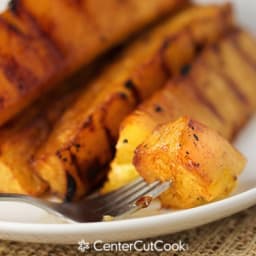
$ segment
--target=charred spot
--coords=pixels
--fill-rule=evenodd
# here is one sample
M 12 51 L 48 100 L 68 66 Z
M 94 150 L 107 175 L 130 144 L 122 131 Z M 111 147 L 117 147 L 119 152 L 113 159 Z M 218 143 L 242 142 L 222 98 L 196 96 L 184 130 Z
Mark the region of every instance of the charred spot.
M 7 56 L 2 56 L 1 60 L 0 61 L 0 66 L 1 66 L 6 78 L 11 82 L 13 86 L 15 86 L 18 91 L 19 91 L 21 95 L 24 95 L 28 93 L 31 89 L 37 85 L 39 81 L 37 77 L 35 76 L 33 72 L 23 66 L 22 65 L 21 63 L 17 63 L 17 62 L 13 57 Z
M 103 184 L 103 182 L 106 178 L 107 172 L 109 169 L 109 164 L 101 164 L 98 158 L 96 158 L 90 163 L 89 168 L 86 169 L 85 176 L 85 180 L 88 181 L 89 181 L 88 187 L 88 191 L 92 191 L 93 189 L 97 189 L 101 187 Z
M 66 171 L 67 186 L 67 190 L 65 198 L 65 202 L 69 202 L 72 201 L 76 192 L 77 187 L 75 179 L 70 175 L 68 171 Z
M 236 180 L 238 179 L 236 175 L 234 175 L 233 178 L 234 181 L 238 181 Z
M 80 144 L 74 144 L 74 148 L 75 147 L 78 152 L 81 146 Z
M 155 112 L 159 113 L 162 112 L 163 112 L 163 108 L 159 105 L 156 105 L 154 108 Z
M 91 114 L 84 123 L 83 125 L 83 129 L 90 129 L 90 131 L 94 131 L 95 128 L 93 122 L 93 117 Z
M 80 178 L 84 177 L 83 176 L 82 169 L 81 171 L 79 163 L 77 157 L 77 156 L 70 151 L 69 150 L 70 156 L 70 160 L 73 167 L 74 165 L 75 170 L 76 170 L 78 175 L 79 175 Z
M 202 43 L 198 43 L 197 45 L 196 43 L 195 50 L 196 54 L 198 54 L 202 52 L 204 48 L 204 44 Z
M 196 162 L 194 162 L 192 161 L 193 166 L 197 168 L 200 167 L 200 163 Z
M 96 159 L 97 160 L 93 161 L 86 172 L 86 179 L 90 181 L 94 181 L 98 177 L 100 170 L 101 172 L 102 166 L 98 160 Z
M 193 136 L 197 142 L 198 140 L 199 142 L 199 138 L 197 134 L 193 134 Z
M 125 144 L 129 143 L 128 142 L 128 139 L 124 139 L 123 142 Z
M 195 130 L 194 123 L 194 121 L 190 119 L 188 123 L 188 126 L 193 130 Z
M 182 76 L 187 76 L 190 72 L 192 67 L 191 64 L 185 64 L 181 69 L 180 73 L 181 73 Z
M 100 162 L 100 159 L 96 158 L 90 163 L 89 168 L 86 169 L 85 178 L 85 180 L 89 181 L 89 188 L 90 192 L 92 189 L 99 188 L 102 184 L 103 186 L 102 182 L 105 180 L 107 173 L 107 172 L 109 169 L 109 164 L 104 164 Z
M 17 13 L 18 7 L 20 1 L 18 0 L 11 0 L 8 4 L 8 8 L 11 12 L 16 13 Z
M 65 156 L 62 160 L 62 161 L 67 162 L 68 160 Z
M 102 115 L 102 119 L 101 121 L 102 127 L 104 130 L 106 138 L 108 142 L 109 147 L 109 151 L 110 149 L 113 156 L 114 154 L 114 146 L 116 142 L 116 140 L 111 131 L 106 123 L 105 119 L 105 115 Z
M 186 153 L 186 155 L 189 155 L 190 154 L 187 150 Z
M 56 151 L 56 156 L 61 159 L 62 157 L 62 155 L 60 151 Z
M 111 130 L 108 125 L 108 123 L 106 119 L 108 114 L 107 110 L 104 106 L 102 109 L 101 120 L 101 124 L 104 130 L 107 141 L 108 141 L 109 149 L 111 151 L 111 155 L 114 156 L 115 151 L 115 147 L 116 139 L 114 135 L 112 134 Z
M 172 40 L 173 42 L 174 37 L 170 38 L 172 37 L 169 37 L 165 39 L 162 44 L 161 51 L 164 51 L 170 47 L 171 43 Z
M 128 90 L 133 90 L 135 87 L 136 89 L 136 87 L 133 81 L 129 79 L 130 80 L 127 80 L 124 84 L 125 88 L 130 89 Z
M 200 167 L 200 163 L 198 162 L 196 162 L 190 159 L 187 159 L 187 161 L 186 166 L 191 169 L 192 168 L 199 168 Z
M 126 100 L 128 99 L 128 97 L 126 93 L 122 92 L 120 92 L 119 95 L 121 99 Z
M 141 98 L 138 91 L 136 84 L 130 79 L 129 78 L 126 82 L 125 80 L 124 87 L 132 92 L 133 96 L 137 103 L 141 102 L 140 101 L 140 97 Z
M 110 148 L 112 156 L 113 156 L 115 151 L 114 146 L 115 146 L 116 140 L 112 134 L 110 129 L 106 126 L 104 125 L 103 127 L 108 141 Z

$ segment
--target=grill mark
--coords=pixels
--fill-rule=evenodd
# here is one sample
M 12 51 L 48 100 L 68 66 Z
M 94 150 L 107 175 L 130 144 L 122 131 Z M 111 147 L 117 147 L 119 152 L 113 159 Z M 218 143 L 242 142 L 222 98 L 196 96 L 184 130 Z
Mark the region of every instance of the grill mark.
M 66 171 L 67 188 L 65 198 L 65 200 L 63 201 L 68 202 L 72 201 L 76 193 L 77 187 L 76 181 L 75 180 L 71 174 L 70 175 L 69 171 Z
M 16 61 L 13 57 L 9 56 L 0 56 L 0 66 L 2 69 L 5 76 L 12 85 L 15 86 L 21 95 L 26 95 L 29 91 L 30 93 L 31 89 L 36 88 L 39 83 L 39 79 L 36 77 L 32 71 L 26 68 Z
M 111 131 L 107 125 L 106 119 L 108 110 L 108 105 L 111 104 L 112 101 L 115 100 L 116 96 L 121 98 L 123 97 L 119 94 L 113 96 L 111 100 L 105 103 L 106 104 L 101 107 L 101 117 L 100 122 L 104 131 L 108 143 L 107 144 L 109 145 L 109 149 L 111 153 L 111 157 L 114 157 L 115 153 L 115 145 L 117 141 L 117 139 L 111 132 Z
M 94 159 L 96 160 L 93 160 L 91 164 L 89 166 L 87 171 L 86 172 L 86 179 L 90 182 L 94 182 L 97 177 L 98 177 L 98 173 L 99 173 L 102 167 L 99 160 L 98 159 Z
M 56 41 L 52 38 L 50 34 L 41 27 L 36 17 L 35 17 L 27 10 L 23 4 L 19 0 L 16 10 L 17 15 L 23 16 L 23 17 L 27 23 L 28 24 L 31 31 L 38 41 L 42 41 L 47 52 L 53 63 L 53 60 L 56 65 L 62 65 L 63 63 L 64 54 L 61 50 L 61 48 Z
M 130 90 L 132 94 L 134 99 L 135 99 L 136 103 L 137 104 L 141 102 L 141 97 L 138 89 L 137 88 L 136 84 L 132 81 L 134 80 L 129 79 L 124 83 L 124 87 L 129 90 Z
M 64 3 L 62 4 L 66 4 L 70 7 L 74 9 L 74 11 L 78 12 L 78 13 L 82 14 L 83 18 L 84 16 L 87 24 L 88 23 L 93 29 L 99 33 L 99 39 L 105 42 L 106 40 L 105 36 L 102 34 L 100 26 L 97 22 L 94 16 L 91 14 L 87 4 L 88 4 L 87 1 L 79 0 L 67 0 L 62 2 Z
M 214 67 L 205 62 L 206 61 L 201 60 L 201 63 L 211 69 L 219 76 L 225 81 L 225 83 L 236 97 L 238 98 L 241 103 L 247 106 L 251 105 L 250 104 L 246 95 L 242 93 L 237 84 L 234 80 L 229 74 L 222 70 L 216 67 Z M 219 46 L 218 45 L 214 45 L 212 48 L 212 49 L 218 57 L 218 63 L 220 66 L 225 64 L 221 57 L 221 50 Z
M 178 33 L 170 37 L 167 37 L 164 41 L 160 49 L 161 62 L 161 66 L 164 73 L 169 77 L 170 77 L 173 75 L 165 59 L 165 52 L 171 44 L 174 41 L 182 34 Z M 195 51 L 196 55 L 198 55 L 202 52 L 205 47 L 203 43 L 202 42 L 198 42 L 193 38 L 193 34 L 191 30 L 191 25 L 190 25 L 186 27 L 185 28 L 183 33 L 188 35 L 190 38 L 192 44 L 193 44 Z M 186 66 L 190 65 L 190 63 L 184 63 L 184 66 Z M 181 73 L 182 75 L 182 71 L 183 67 L 181 67 Z
M 223 22 L 224 25 L 226 22 L 226 21 L 230 20 L 231 17 L 233 12 L 233 7 L 231 3 L 226 3 L 226 7 L 222 9 L 221 16 L 220 14 L 220 18 Z M 226 29 L 225 30 L 227 31 L 227 28 L 225 27 Z
M 45 48 L 46 50 L 47 59 L 50 59 L 53 64 L 52 70 L 56 70 L 56 66 L 57 67 L 62 64 L 61 63 L 60 59 L 61 59 L 60 55 L 50 46 L 48 42 L 47 42 L 42 38 L 40 38 L 40 36 L 32 34 L 32 31 L 30 34 L 26 34 L 17 27 L 4 19 L 0 17 L 0 25 L 3 26 L 3 29 L 11 33 L 13 37 L 16 37 L 21 40 L 21 42 L 27 50 L 32 52 L 36 55 L 38 55 L 37 48 L 34 47 L 33 43 L 36 42 L 40 42 L 41 46 Z M 40 61 L 44 61 L 44 57 L 40 59 L 42 60 Z M 31 42 L 31 44 L 29 47 L 29 42 Z M 44 65 L 48 65 L 48 62 L 47 64 Z
M 194 94 L 199 101 L 200 102 L 206 106 L 220 121 L 225 122 L 224 118 L 221 115 L 216 108 L 202 93 L 196 84 L 193 80 L 192 77 L 190 83 L 188 83 L 190 87 L 191 86 L 192 87 Z
M 237 51 L 243 60 L 250 66 L 254 69 L 256 69 L 256 63 L 254 59 L 243 49 L 239 43 L 237 35 L 241 32 L 238 29 L 231 38 L 233 40 L 230 40 L 232 45 Z
M 101 124 L 103 128 L 105 134 L 108 142 L 110 153 L 111 151 L 111 157 L 113 157 L 115 153 L 115 146 L 116 140 L 114 136 L 112 134 L 106 123 L 106 119 L 105 119 L 107 115 L 107 106 L 103 106 L 101 110 L 102 110 L 101 117 Z
M 108 141 L 108 143 L 110 147 L 111 152 L 111 156 L 114 156 L 115 149 L 114 151 L 115 140 L 111 133 L 110 129 L 104 124 L 103 127 L 105 133 Z
M 0 25 L 4 27 L 2 28 L 5 29 L 9 32 L 14 34 L 13 35 L 18 37 L 22 39 L 23 40 L 29 40 L 31 39 L 29 35 L 24 34 L 19 28 L 18 30 L 18 27 L 5 20 L 3 17 L 0 17 Z
M 0 109 L 4 108 L 5 106 L 5 99 L 2 95 L 0 98 Z
M 167 77 L 171 77 L 172 75 L 172 73 L 165 59 L 165 52 L 171 44 L 174 39 L 178 36 L 176 35 L 172 37 L 170 37 L 165 39 L 159 51 L 160 56 L 160 60 L 161 68 L 164 73 Z
M 185 76 L 184 77 L 188 75 L 190 73 L 192 66 L 191 64 L 185 64 L 181 69 L 180 74 L 181 72 L 181 76 Z
M 78 174 L 78 175 L 83 181 L 83 178 L 84 176 L 82 171 L 78 162 L 77 156 L 73 153 L 71 152 L 71 148 L 69 149 L 70 159 L 72 166 L 74 166 L 75 169 Z
M 230 89 L 233 93 L 239 100 L 241 103 L 247 106 L 250 105 L 250 104 L 247 97 L 239 90 L 239 87 L 238 87 L 236 82 L 226 73 L 220 70 L 213 70 L 221 77 L 222 77 L 225 82 Z
M 92 114 L 90 114 L 89 117 L 87 117 L 86 121 L 82 124 L 82 128 L 80 129 L 90 129 L 90 130 L 92 133 L 95 129 L 94 122 Z
M 86 179 L 90 182 L 90 190 L 96 186 L 98 185 L 99 181 L 101 181 L 104 176 L 105 178 L 108 168 L 108 164 L 101 164 L 99 160 L 100 159 L 95 158 L 92 162 L 88 168 L 86 175 Z

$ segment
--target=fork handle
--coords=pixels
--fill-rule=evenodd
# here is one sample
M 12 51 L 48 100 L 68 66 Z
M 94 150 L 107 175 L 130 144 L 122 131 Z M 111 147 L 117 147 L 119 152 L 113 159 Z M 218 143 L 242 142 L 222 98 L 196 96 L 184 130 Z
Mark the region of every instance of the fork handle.
M 62 215 L 54 210 L 54 203 L 48 202 L 45 200 L 43 200 L 29 196 L 20 194 L 8 193 L 0 193 L 0 203 L 1 201 L 10 202 L 20 202 L 29 204 L 39 208 L 48 212 L 49 213 L 54 215 L 58 217 L 63 217 Z

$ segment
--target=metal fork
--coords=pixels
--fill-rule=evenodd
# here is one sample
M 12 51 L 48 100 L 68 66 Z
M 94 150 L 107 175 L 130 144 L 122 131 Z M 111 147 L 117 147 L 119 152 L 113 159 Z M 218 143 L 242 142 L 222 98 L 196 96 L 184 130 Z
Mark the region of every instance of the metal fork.
M 67 219 L 74 222 L 91 222 L 103 220 L 103 216 L 110 216 L 111 219 L 119 218 L 128 215 L 148 206 L 152 200 L 156 198 L 170 187 L 170 182 L 163 182 L 157 181 L 150 184 L 146 183 L 142 178 L 138 178 L 138 179 L 121 188 L 107 194 L 102 195 L 96 194 L 85 198 L 77 202 L 65 203 L 56 203 L 24 195 L 14 194 L 8 194 L 0 193 L 0 201 L 15 201 L 28 203 L 45 210 L 50 213 Z

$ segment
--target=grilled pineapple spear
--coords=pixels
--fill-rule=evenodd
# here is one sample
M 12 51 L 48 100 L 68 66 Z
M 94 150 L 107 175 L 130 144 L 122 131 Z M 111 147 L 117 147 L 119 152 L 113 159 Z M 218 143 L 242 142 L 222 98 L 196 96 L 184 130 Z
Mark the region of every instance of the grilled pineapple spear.
M 205 50 L 192 66 L 190 70 L 187 67 L 185 77 L 170 82 L 167 86 L 144 103 L 133 113 L 125 119 L 121 126 L 119 139 L 116 148 L 116 154 L 115 158 L 111 164 L 111 169 L 108 176 L 108 180 L 104 186 L 103 192 L 107 192 L 117 188 L 133 180 L 138 174 L 132 162 L 135 149 L 139 145 L 150 135 L 157 125 L 176 120 L 180 117 L 185 115 L 206 125 L 220 133 L 225 139 L 232 140 L 255 110 L 256 108 L 256 79 L 255 75 L 256 55 L 256 42 L 250 35 L 240 30 L 236 30 L 231 33 L 223 40 Z
M 105 173 L 102 169 L 106 168 L 113 155 L 114 146 L 118 136 L 119 125 L 126 115 L 134 109 L 138 103 L 147 98 L 154 92 L 163 86 L 172 75 L 179 74 L 183 66 L 192 61 L 202 48 L 216 41 L 233 27 L 232 11 L 229 5 L 222 6 L 200 6 L 192 7 L 159 25 L 152 31 L 143 35 L 124 51 L 119 58 L 104 71 L 94 82 L 89 85 L 76 102 L 62 117 L 54 129 L 48 140 L 40 149 L 36 157 L 34 165 L 37 172 L 50 186 L 52 192 L 56 193 L 61 197 L 69 200 L 80 197 L 91 189 L 94 181 L 100 179 Z
M 31 163 L 35 153 L 38 148 L 47 138 L 54 124 L 58 119 L 66 108 L 71 104 L 77 96 L 80 90 L 79 85 L 82 81 L 88 80 L 91 73 L 86 68 L 86 73 L 84 70 L 74 78 L 68 80 L 53 92 L 47 95 L 22 112 L 17 117 L 0 128 L 0 177 L 1 183 L 0 188 L 0 192 L 5 193 L 13 193 L 26 194 L 34 196 L 42 195 L 48 188 L 48 184 L 43 181 L 33 170 Z
M 34 153 L 36 150 L 47 137 L 51 129 L 53 124 L 58 118 L 71 100 L 71 95 L 68 95 L 58 102 L 52 102 L 51 106 L 48 107 L 49 99 L 47 103 L 33 105 L 33 107 L 27 110 L 5 126 L 0 129 L 0 180 L 1 178 L 0 192 L 9 193 L 29 194 L 34 196 L 42 194 L 47 189 L 48 185 L 33 172 L 30 164 L 33 158 Z M 47 114 L 47 108 L 50 107 Z
M 164 207 L 181 208 L 190 208 L 222 198 L 228 195 L 236 185 L 237 177 L 245 167 L 246 161 L 244 157 L 226 140 L 215 131 L 200 123 L 187 117 L 183 117 L 172 123 L 167 123 L 156 128 L 153 132 L 136 150 L 133 162 L 140 175 L 148 182 L 152 182 L 156 180 L 167 181 L 172 181 L 171 188 L 162 194 L 160 199 Z
M 74 0 L 37 0 L 35 5 L 35 0 L 12 0 L 9 10 L 0 15 L 0 121 L 0 125 L 8 120 L 27 106 L 46 91 L 54 87 L 57 81 L 63 80 L 82 65 L 87 64 L 108 48 L 128 37 L 131 33 L 138 30 L 162 15 L 186 4 L 188 0 L 128 0 L 124 1 L 112 0 L 84 0 L 78 1 Z

